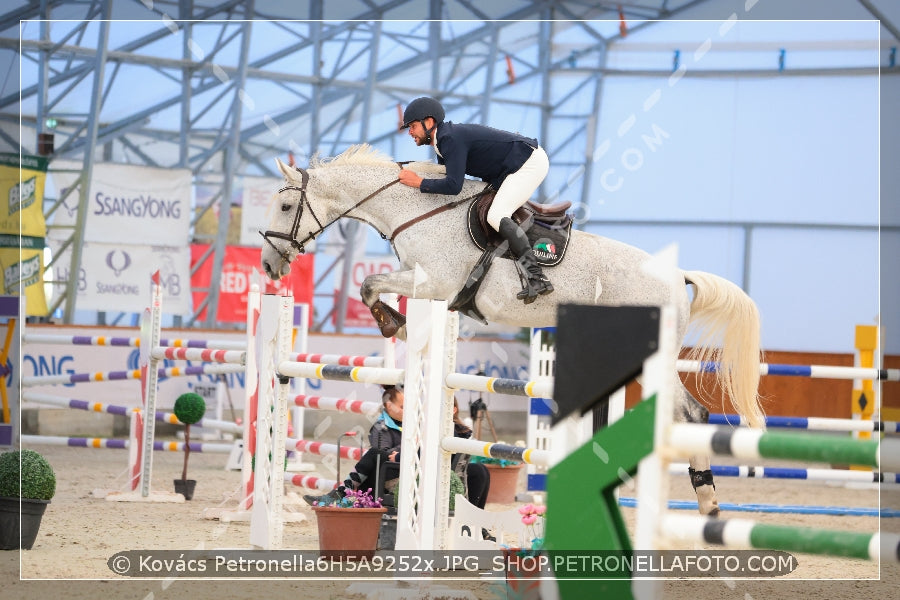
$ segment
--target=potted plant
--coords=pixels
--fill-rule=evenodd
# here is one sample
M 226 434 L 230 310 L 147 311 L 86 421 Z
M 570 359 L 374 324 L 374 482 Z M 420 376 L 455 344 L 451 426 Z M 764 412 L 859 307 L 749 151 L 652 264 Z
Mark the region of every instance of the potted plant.
M 470 462 L 484 464 L 490 473 L 490 485 L 486 502 L 506 504 L 515 502 L 520 470 L 525 465 L 521 461 L 490 457 L 472 456 Z
M 381 503 L 381 498 L 374 498 L 370 487 L 366 491 L 345 489 L 343 498 L 328 505 L 322 504 L 311 506 L 316 515 L 319 537 L 320 556 L 332 560 L 336 559 L 357 560 L 373 557 L 377 546 L 382 516 L 388 511 Z
M 179 396 L 176 400 L 173 411 L 179 421 L 185 424 L 184 447 L 184 459 L 182 475 L 180 480 L 174 480 L 175 492 L 183 495 L 186 500 L 191 500 L 195 491 L 196 480 L 187 480 L 188 463 L 190 452 L 190 425 L 196 423 L 202 419 L 206 411 L 205 401 L 201 396 L 195 393 L 186 393 Z
M 56 479 L 53 469 L 43 456 L 31 449 L 4 453 L 0 457 L 0 549 L 31 549 L 35 541 L 46 506 L 55 494 L 56 488 Z

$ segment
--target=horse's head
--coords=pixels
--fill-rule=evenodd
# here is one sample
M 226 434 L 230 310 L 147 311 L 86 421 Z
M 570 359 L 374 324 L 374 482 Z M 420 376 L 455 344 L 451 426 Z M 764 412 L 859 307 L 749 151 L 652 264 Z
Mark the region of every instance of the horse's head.
M 267 276 L 276 281 L 290 272 L 290 264 L 297 255 L 305 251 L 305 245 L 314 239 L 325 228 L 313 210 L 307 197 L 307 188 L 310 177 L 308 172 L 299 168 L 293 169 L 276 158 L 276 163 L 285 180 L 284 185 L 279 189 L 274 198 L 274 211 L 271 218 L 269 230 L 261 234 L 265 240 L 261 255 L 261 264 Z

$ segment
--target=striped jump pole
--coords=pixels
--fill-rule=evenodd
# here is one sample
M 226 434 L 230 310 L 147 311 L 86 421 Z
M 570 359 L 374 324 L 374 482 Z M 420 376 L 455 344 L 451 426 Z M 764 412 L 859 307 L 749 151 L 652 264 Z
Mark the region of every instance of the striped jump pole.
M 187 360 L 244 365 L 246 361 L 246 351 L 200 348 L 194 348 L 172 347 L 159 346 L 151 349 L 151 357 L 158 360 L 168 359 L 171 360 Z
M 327 492 L 333 490 L 338 486 L 339 482 L 336 480 L 327 479 L 312 475 L 305 475 L 297 473 L 293 475 L 290 480 L 290 483 L 295 486 L 324 491 Z
M 344 381 L 385 385 L 396 385 L 404 382 L 404 370 L 393 368 L 360 367 L 287 361 L 283 361 L 278 364 L 277 371 L 279 375 L 291 377 L 298 377 L 323 380 Z
M 140 337 L 128 337 L 99 335 L 93 336 L 37 333 L 30 333 L 23 336 L 23 343 L 102 346 L 140 347 Z M 163 338 L 159 340 L 161 346 L 192 348 L 219 348 L 229 350 L 246 350 L 246 345 L 242 342 L 227 340 L 211 340 L 176 338 Z
M 541 450 L 499 443 L 493 443 L 455 437 L 446 437 L 441 440 L 441 446 L 445 451 L 453 453 L 463 453 L 477 456 L 511 460 L 542 466 L 549 466 L 551 452 L 547 450 Z
M 733 548 L 747 547 L 872 560 L 900 561 L 900 535 L 796 527 L 766 524 L 744 519 L 712 519 L 707 517 L 682 515 L 669 513 L 663 516 L 662 525 L 668 536 L 680 542 L 710 544 Z
M 28 333 L 22 336 L 22 342 L 26 344 L 84 345 L 95 346 L 114 346 L 135 347 L 139 346 L 140 338 L 136 337 L 107 336 L 103 335 L 92 336 L 34 333 Z
M 361 367 L 384 367 L 384 358 L 377 356 L 360 356 L 348 355 L 326 354 L 302 353 L 292 353 L 288 355 L 288 360 L 295 362 L 328 364 Z
M 141 412 L 142 408 L 122 406 L 69 398 L 63 398 L 45 394 L 26 392 L 22 397 L 26 401 L 72 409 L 106 413 L 128 417 L 130 412 Z M 242 426 L 232 422 L 220 420 L 203 418 L 194 425 L 198 427 L 204 427 L 232 433 L 242 433 Z M 156 420 L 173 424 L 182 424 L 174 413 L 162 411 L 156 411 Z
M 78 383 L 83 383 L 128 380 L 140 380 L 142 371 L 138 369 L 89 373 L 78 373 L 44 376 L 31 376 L 23 377 L 21 382 L 23 387 L 33 387 L 43 385 L 66 385 Z M 233 364 L 203 364 L 180 367 L 169 367 L 156 369 L 157 378 L 187 376 L 238 373 L 244 370 L 241 365 Z
M 735 456 L 739 458 L 754 459 L 760 458 L 791 459 L 816 462 L 841 463 L 879 467 L 888 472 L 900 472 L 900 439 L 886 438 L 882 440 L 858 440 L 828 435 L 797 432 L 764 432 L 759 430 L 742 428 L 736 429 L 694 424 L 676 424 L 671 427 L 667 448 L 670 452 L 685 456 L 710 454 Z
M 831 516 L 852 516 L 882 518 L 900 518 L 900 511 L 885 508 L 871 507 L 857 507 L 802 505 L 784 505 L 761 503 L 730 503 L 725 502 L 718 504 L 721 511 L 782 514 L 822 515 Z M 698 502 L 694 500 L 668 500 L 668 506 L 669 510 L 698 510 Z M 618 501 L 620 506 L 633 508 L 637 506 L 636 498 L 620 497 Z
M 488 377 L 479 375 L 458 373 L 448 373 L 445 378 L 445 383 L 447 387 L 458 390 L 477 391 L 522 396 L 533 398 L 551 398 L 553 394 L 554 379 L 543 379 L 531 381 L 512 379 Z
M 383 406 L 381 402 L 363 401 L 358 399 L 312 396 L 301 394 L 296 396 L 292 399 L 295 406 L 311 409 L 339 411 L 370 415 L 375 415 L 379 414 Z
M 883 369 L 820 365 L 805 365 L 775 364 L 761 363 L 760 368 L 760 375 L 794 376 L 817 378 L 877 380 L 884 381 L 900 381 L 900 369 Z M 705 373 L 712 373 L 717 371 L 718 367 L 717 363 L 685 360 L 678 360 L 676 363 L 678 371 L 682 372 Z
M 51 445 L 86 448 L 102 449 L 128 449 L 131 445 L 128 439 L 47 436 L 39 435 L 22 435 L 23 443 L 39 445 Z M 232 449 L 231 444 L 223 444 L 200 442 L 189 442 L 191 452 L 222 453 L 229 453 Z M 153 451 L 183 452 L 185 448 L 185 442 L 165 441 L 155 440 L 153 444 Z
M 286 450 L 295 450 L 323 456 L 337 456 L 338 449 L 340 452 L 340 457 L 347 459 L 358 461 L 362 458 L 362 452 L 359 447 L 341 446 L 339 447 L 335 444 L 313 441 L 309 441 L 291 438 L 287 438 L 285 446 Z
M 722 477 L 784 479 L 837 482 L 878 483 L 900 483 L 900 473 L 887 473 L 846 469 L 800 468 L 756 466 L 748 466 L 712 465 L 710 468 L 714 477 Z M 669 467 L 669 474 L 688 474 L 689 463 L 671 463 Z
M 857 419 L 823 418 L 817 417 L 800 417 L 766 416 L 766 426 L 770 428 L 779 428 L 802 429 L 821 431 L 849 432 L 854 431 L 860 432 L 864 431 L 873 432 L 900 433 L 900 422 L 890 421 L 876 421 Z M 736 414 L 709 414 L 709 425 L 726 425 L 735 426 L 742 425 L 747 426 L 747 421 Z

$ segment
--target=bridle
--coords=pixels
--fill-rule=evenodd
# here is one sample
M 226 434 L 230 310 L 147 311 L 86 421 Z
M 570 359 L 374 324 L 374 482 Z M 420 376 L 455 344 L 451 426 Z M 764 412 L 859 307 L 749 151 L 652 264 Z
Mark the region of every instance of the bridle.
M 279 189 L 277 195 L 287 191 L 299 191 L 301 195 L 300 201 L 298 202 L 291 229 L 289 233 L 285 233 L 269 230 L 265 232 L 259 232 L 264 239 L 280 256 L 287 263 L 292 262 L 287 253 L 279 249 L 270 238 L 274 238 L 286 241 L 299 253 L 304 253 L 306 244 L 313 240 L 329 226 L 340 219 L 346 216 L 351 212 L 389 187 L 399 182 L 399 178 L 392 181 L 382 186 L 361 200 L 329 222 L 323 225 L 315 213 L 312 206 L 307 197 L 306 189 L 309 181 L 309 173 L 305 170 L 296 166 L 301 175 L 301 186 L 286 185 Z M 305 204 L 319 228 L 315 231 L 310 231 L 303 240 L 297 241 L 297 236 Z M 288 210 L 290 205 L 282 204 L 282 211 Z
M 286 185 L 279 189 L 277 195 L 290 190 L 300 192 L 301 197 L 298 203 L 290 232 L 285 233 L 269 230 L 265 232 L 259 232 L 264 239 L 282 259 L 286 263 L 290 264 L 291 260 L 287 253 L 279 249 L 270 238 L 275 238 L 289 242 L 290 246 L 300 253 L 305 252 L 305 245 L 313 240 L 329 226 L 391 186 L 400 182 L 399 178 L 393 180 L 377 189 L 324 225 L 320 221 L 308 200 L 306 190 L 309 179 L 308 171 L 298 167 L 294 167 L 301 175 L 301 186 Z M 489 186 L 475 195 L 445 204 L 407 221 L 396 228 L 389 238 L 382 234 L 383 238 L 393 243 L 394 238 L 402 231 L 415 224 L 469 201 L 486 192 Z M 310 212 L 319 228 L 315 231 L 310 231 L 303 240 L 297 241 L 297 236 L 303 211 L 304 205 L 308 206 Z M 288 210 L 290 205 L 282 204 L 282 211 Z M 397 162 L 401 168 L 410 161 Z

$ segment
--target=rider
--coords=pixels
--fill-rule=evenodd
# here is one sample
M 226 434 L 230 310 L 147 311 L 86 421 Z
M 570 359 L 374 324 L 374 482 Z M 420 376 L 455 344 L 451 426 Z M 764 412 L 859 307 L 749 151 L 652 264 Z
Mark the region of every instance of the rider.
M 444 121 L 445 111 L 440 102 L 430 97 L 419 97 L 407 106 L 403 116 L 403 125 L 418 145 L 432 145 L 437 153 L 439 163 L 446 166 L 445 178 L 425 179 L 408 169 L 401 169 L 399 179 L 401 183 L 428 193 L 455 195 L 461 192 L 465 175 L 478 177 L 492 185 L 497 191 L 487 216 L 487 221 L 508 243 L 523 277 L 523 290 L 516 295 L 528 305 L 538 296 L 552 292 L 554 288 L 541 269 L 523 230 L 510 216 L 527 201 L 548 174 L 549 161 L 546 153 L 535 139 L 477 124 L 456 124 Z

